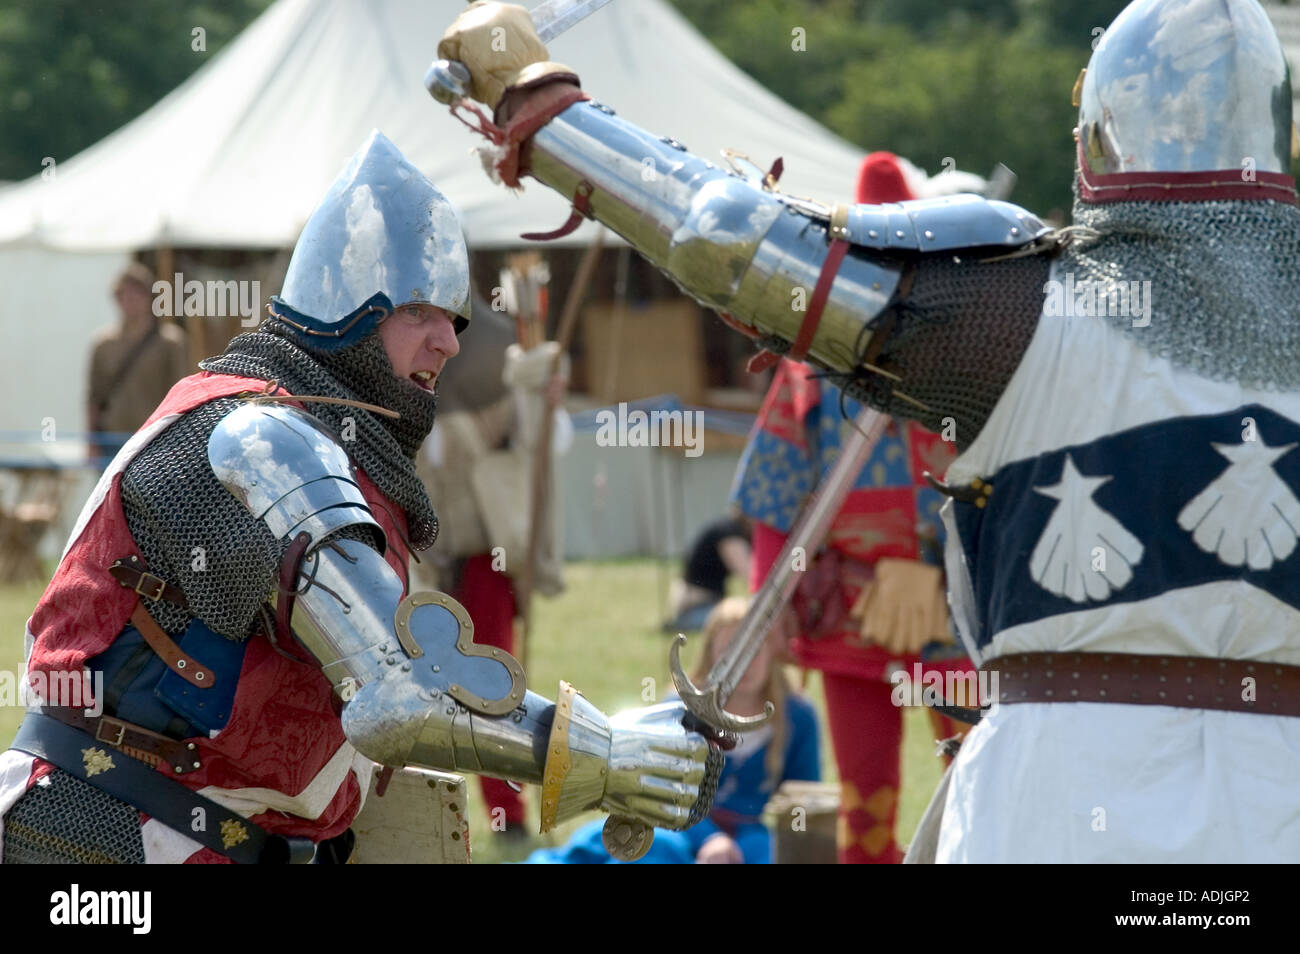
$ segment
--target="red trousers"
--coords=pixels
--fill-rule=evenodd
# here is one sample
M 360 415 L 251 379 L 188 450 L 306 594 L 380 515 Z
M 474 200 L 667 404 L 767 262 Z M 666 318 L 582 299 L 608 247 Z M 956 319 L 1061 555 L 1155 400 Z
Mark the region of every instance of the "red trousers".
M 474 624 L 474 641 L 478 644 L 500 648 L 509 653 L 514 651 L 513 626 L 516 606 L 511 581 L 507 575 L 492 568 L 492 556 L 484 554 L 467 559 L 454 597 L 464 606 Z M 509 828 L 522 827 L 526 822 L 524 797 L 503 781 L 481 776 L 480 781 L 484 799 L 489 808 L 494 830 L 501 830 L 501 821 Z
M 884 681 L 863 679 L 822 672 L 831 738 L 841 782 L 841 797 L 837 837 L 839 864 L 899 863 L 903 856 L 894 836 L 899 791 L 903 711 L 891 702 L 892 685 Z M 927 709 L 936 740 L 955 736 L 965 727 Z

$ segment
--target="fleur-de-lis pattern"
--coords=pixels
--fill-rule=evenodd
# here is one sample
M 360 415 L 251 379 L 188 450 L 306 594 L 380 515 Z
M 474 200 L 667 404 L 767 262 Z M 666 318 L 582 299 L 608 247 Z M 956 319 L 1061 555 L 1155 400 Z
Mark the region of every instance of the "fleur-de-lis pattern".
M 732 501 L 752 518 L 787 533 L 805 500 L 835 462 L 843 444 L 856 425 L 853 420 L 861 406 L 824 380 L 813 377 L 809 367 L 782 361 L 760 415 L 759 424 L 743 454 L 732 491 Z M 937 437 L 911 424 L 891 424 L 857 479 L 828 534 L 829 545 L 856 559 L 871 563 L 884 556 L 918 557 L 918 535 L 943 539 L 938 513 L 943 498 L 921 479 L 926 469 L 940 477 L 954 452 Z

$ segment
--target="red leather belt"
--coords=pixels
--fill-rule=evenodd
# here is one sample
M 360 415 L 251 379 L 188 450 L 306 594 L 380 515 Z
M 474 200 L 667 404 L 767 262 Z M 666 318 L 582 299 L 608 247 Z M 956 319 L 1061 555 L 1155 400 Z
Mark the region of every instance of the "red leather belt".
M 980 669 L 997 673 L 998 702 L 1004 704 L 1031 702 L 1107 702 L 1300 716 L 1300 666 L 1266 662 L 1200 657 L 1116 653 L 1026 653 L 1001 656 L 986 662 Z

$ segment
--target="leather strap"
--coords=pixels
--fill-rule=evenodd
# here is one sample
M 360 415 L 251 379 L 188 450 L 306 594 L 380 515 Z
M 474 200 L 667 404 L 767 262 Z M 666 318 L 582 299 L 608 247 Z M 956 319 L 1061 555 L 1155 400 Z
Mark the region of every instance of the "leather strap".
M 785 356 L 793 361 L 799 362 L 804 360 L 812 343 L 837 272 L 849 247 L 849 242 L 842 238 L 833 238 L 827 256 L 822 265 L 815 288 L 799 330 L 794 341 Z M 752 374 L 767 370 L 781 358 L 778 354 L 764 350 L 750 359 L 747 368 Z
M 542 241 L 551 240 L 563 237 L 571 233 L 580 225 L 584 218 L 590 219 L 590 197 L 595 188 L 586 180 L 581 180 L 576 188 L 572 203 L 572 210 L 568 219 L 558 228 L 549 232 L 539 232 L 521 233 L 521 238 L 532 241 Z
M 543 126 L 574 103 L 589 100 L 589 96 L 576 85 L 571 87 L 552 102 L 544 105 L 534 99 L 526 99 L 504 124 L 504 152 L 495 164 L 495 169 L 505 186 L 518 189 L 520 177 L 528 172 L 520 153 L 526 141 Z M 543 82 L 552 82 L 565 78 L 560 75 L 552 75 L 544 78 Z
M 980 668 L 997 673 L 998 701 L 1002 704 L 1033 702 L 1106 702 L 1258 713 L 1300 717 L 1300 666 L 1219 658 L 1113 653 L 1028 653 L 1002 656 L 988 661 Z
M 297 584 L 302 562 L 312 539 L 305 531 L 296 535 L 287 548 L 281 563 L 279 581 L 279 590 L 276 607 L 275 632 L 267 635 L 279 653 L 300 662 L 308 661 L 288 651 L 294 644 L 291 627 L 292 614 L 297 594 Z
M 186 774 L 202 767 L 195 743 L 179 741 L 108 715 L 94 717 L 86 716 L 80 708 L 48 707 L 41 710 L 44 714 L 74 728 L 79 729 L 94 737 L 96 741 L 112 747 L 154 768 L 161 762 L 166 762 L 177 776 Z
M 141 601 L 137 603 L 129 619 L 156 654 L 162 659 L 169 669 L 199 689 L 209 689 L 216 683 L 215 674 L 181 649 L 162 629 L 148 612 Z
M 39 712 L 27 712 L 11 747 L 50 763 L 222 855 L 240 863 L 303 863 L 311 861 L 316 848 L 308 839 L 276 835 L 138 761 L 107 750 L 101 740 Z
M 108 572 L 123 586 L 134 590 L 143 597 L 155 601 L 163 599 L 178 606 L 188 608 L 188 600 L 183 591 L 165 580 L 148 572 L 144 561 L 135 554 L 116 561 L 108 568 Z

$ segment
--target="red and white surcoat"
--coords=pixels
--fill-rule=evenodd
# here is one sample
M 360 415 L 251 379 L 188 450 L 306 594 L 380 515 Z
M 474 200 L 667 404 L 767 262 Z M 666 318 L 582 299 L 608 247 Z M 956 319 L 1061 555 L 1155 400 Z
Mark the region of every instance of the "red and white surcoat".
M 333 703 L 331 686 L 317 666 L 286 658 L 261 634 L 249 638 L 229 722 L 211 737 L 192 738 L 202 768 L 172 779 L 241 814 L 273 834 L 305 837 L 318 842 L 344 833 L 360 809 L 373 765 L 346 741 Z M 82 512 L 56 572 L 27 625 L 28 673 L 84 673 L 87 661 L 103 653 L 126 627 L 139 595 L 121 585 L 105 571 L 117 559 L 140 553 L 128 530 L 120 493 L 123 472 L 135 455 L 185 413 L 209 401 L 267 389 L 263 380 L 202 372 L 181 380 L 107 468 Z M 185 836 L 141 815 L 146 860 L 152 862 L 224 863 L 229 860 Z M 389 541 L 386 559 L 402 580 L 406 579 L 405 517 L 359 469 L 359 486 Z M 0 755 L 0 820 L 26 790 L 52 771 L 49 764 L 12 749 Z M 171 772 L 164 761 L 158 771 Z

